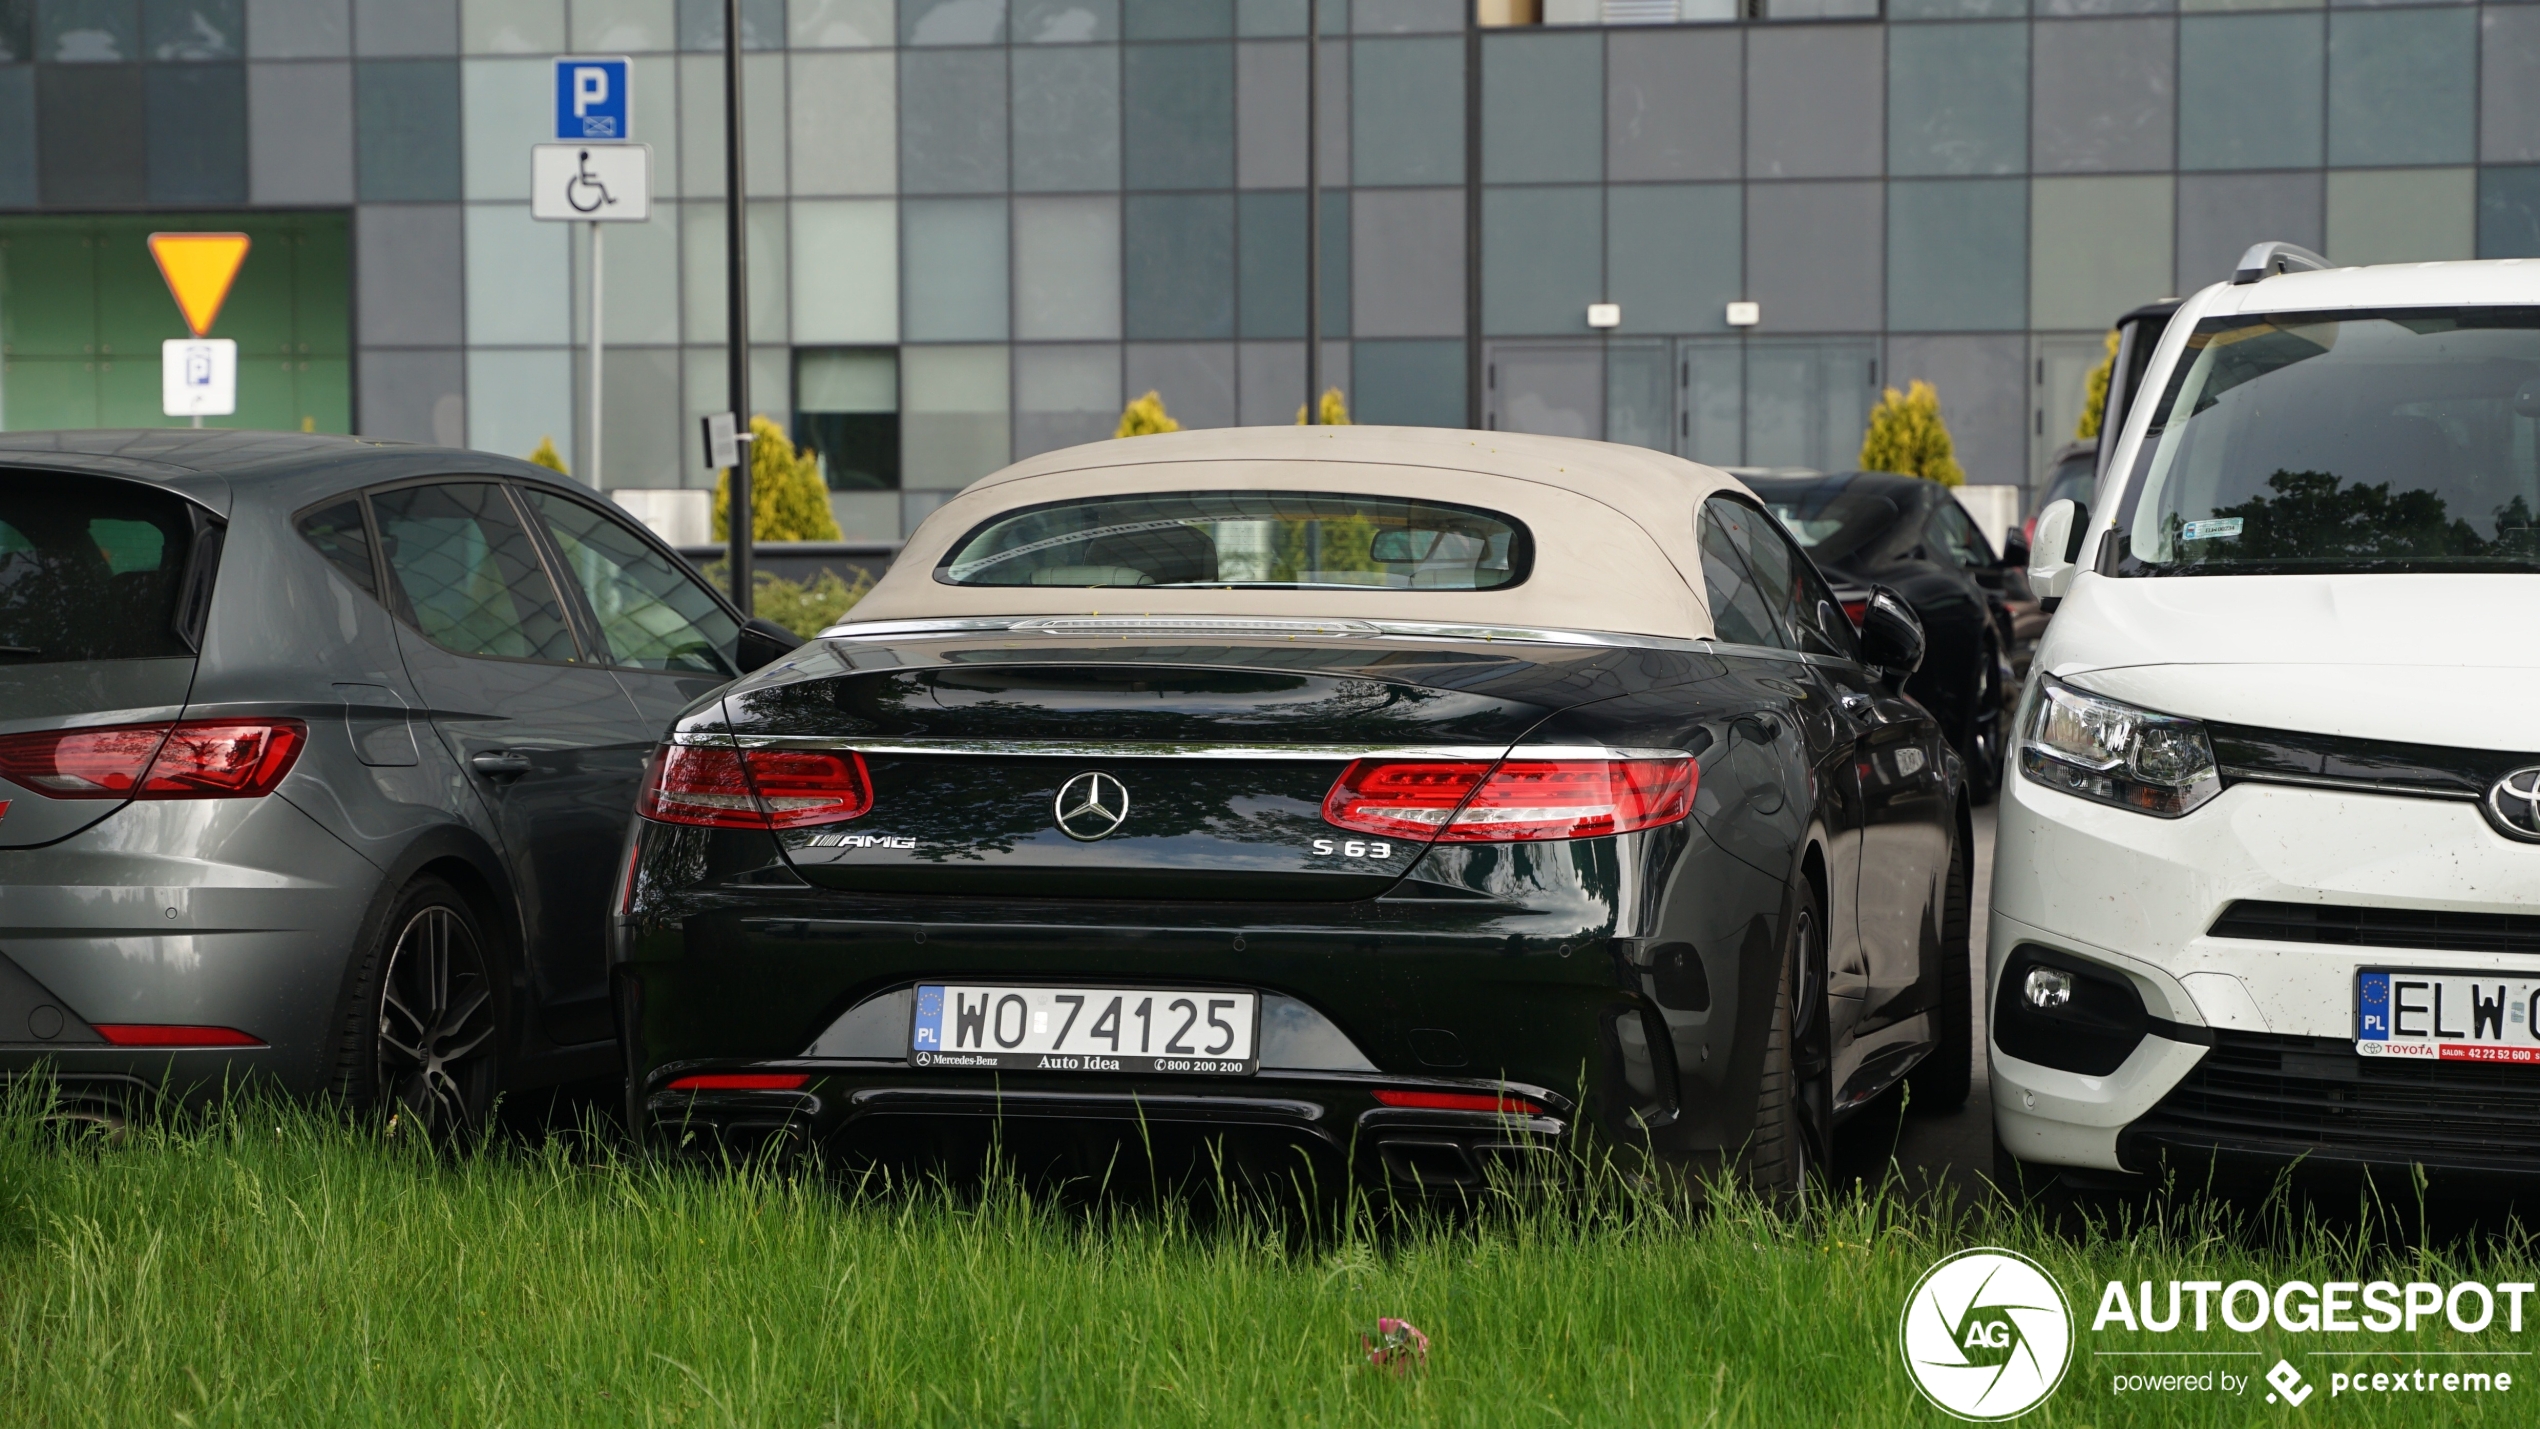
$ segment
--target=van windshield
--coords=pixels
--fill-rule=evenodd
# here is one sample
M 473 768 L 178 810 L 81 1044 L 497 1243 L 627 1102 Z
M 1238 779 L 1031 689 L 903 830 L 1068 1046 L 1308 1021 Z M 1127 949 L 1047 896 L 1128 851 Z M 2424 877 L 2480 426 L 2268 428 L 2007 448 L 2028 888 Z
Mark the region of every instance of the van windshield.
M 2540 572 L 2540 309 L 2486 307 L 2270 314 L 2201 320 L 2157 410 L 2116 528 L 2124 536 L 2116 571 L 2123 575 L 2334 573 L 2389 571 Z
M 192 656 L 177 627 L 177 612 L 194 529 L 184 500 L 129 481 L 19 471 L 0 473 L 0 669 L 33 663 Z

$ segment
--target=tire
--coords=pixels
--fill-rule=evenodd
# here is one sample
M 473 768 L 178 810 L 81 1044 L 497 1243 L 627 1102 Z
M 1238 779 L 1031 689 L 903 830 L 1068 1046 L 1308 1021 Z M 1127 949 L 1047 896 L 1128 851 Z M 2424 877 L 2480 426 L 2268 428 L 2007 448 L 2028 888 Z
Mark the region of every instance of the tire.
M 2002 708 L 2001 661 L 1995 641 L 1989 634 L 1981 645 L 1970 700 L 1967 725 L 1960 751 L 1966 767 L 1969 802 L 1978 807 L 1990 805 L 1998 796 L 2004 772 L 2006 716 Z
M 1954 837 L 1942 903 L 1933 1024 L 1936 1042 L 1931 1052 L 1905 1076 L 1909 1112 L 1918 1115 L 1944 1115 L 1960 1110 L 1970 1095 L 1974 1052 L 1971 972 L 1971 853 L 1965 836 Z
M 333 1083 L 350 1105 L 418 1125 L 427 1137 L 446 1144 L 468 1139 L 487 1126 L 500 1082 L 502 1008 L 494 963 L 475 909 L 451 884 L 424 874 L 402 889 L 370 945 L 363 950 L 339 1024 Z
M 1785 939 L 1758 1089 L 1756 1116 L 1744 1158 L 1747 1181 L 1760 1193 L 1777 1197 L 1802 1197 L 1811 1172 L 1823 1173 L 1831 1151 L 1829 1063 L 1821 1054 L 1826 1022 L 1822 969 L 1821 914 L 1811 890 L 1803 893 Z

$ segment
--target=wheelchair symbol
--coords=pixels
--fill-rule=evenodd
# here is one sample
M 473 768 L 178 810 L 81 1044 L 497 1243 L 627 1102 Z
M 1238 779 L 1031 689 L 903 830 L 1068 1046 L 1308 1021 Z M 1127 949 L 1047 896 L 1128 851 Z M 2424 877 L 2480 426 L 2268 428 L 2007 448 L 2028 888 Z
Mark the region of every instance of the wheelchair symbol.
M 596 213 L 602 207 L 619 202 L 589 168 L 589 149 L 579 152 L 579 167 L 566 183 L 564 196 L 567 203 L 575 212 L 586 214 Z

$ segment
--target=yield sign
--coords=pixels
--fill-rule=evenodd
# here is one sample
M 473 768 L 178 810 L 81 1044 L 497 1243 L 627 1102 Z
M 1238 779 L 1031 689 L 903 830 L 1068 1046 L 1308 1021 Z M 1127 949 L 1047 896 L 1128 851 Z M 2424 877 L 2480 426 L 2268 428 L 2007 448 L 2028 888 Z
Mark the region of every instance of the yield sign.
M 150 234 L 147 244 L 193 335 L 199 338 L 208 332 L 249 249 L 250 237 L 242 233 L 162 233 Z

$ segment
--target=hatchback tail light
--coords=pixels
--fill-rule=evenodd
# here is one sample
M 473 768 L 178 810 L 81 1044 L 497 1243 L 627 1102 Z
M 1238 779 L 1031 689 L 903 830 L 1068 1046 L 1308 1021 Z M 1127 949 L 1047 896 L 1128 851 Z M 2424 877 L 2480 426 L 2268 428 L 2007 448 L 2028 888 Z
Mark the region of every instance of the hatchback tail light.
M 307 738 L 305 724 L 298 720 L 212 720 L 37 732 L 0 738 L 0 776 L 56 799 L 172 799 L 261 797 L 271 792 L 288 773 Z
M 667 1083 L 666 1091 L 791 1091 L 801 1089 L 811 1079 L 808 1074 L 754 1073 L 711 1073 L 684 1076 Z
M 216 1026 L 153 1024 L 94 1024 L 95 1029 L 108 1045 L 126 1047 L 166 1048 L 231 1047 L 257 1047 L 265 1045 L 259 1038 L 238 1029 Z
M 1358 760 L 1343 771 L 1324 801 L 1324 819 L 1343 829 L 1415 840 L 1454 843 L 1520 842 L 1605 836 L 1673 823 L 1690 815 L 1699 771 L 1690 757 L 1646 759 L 1435 761 Z
M 854 751 L 746 750 L 687 745 L 661 745 L 653 753 L 637 806 L 640 816 L 664 823 L 723 828 L 782 829 L 840 822 L 861 816 L 873 805 L 870 775 L 860 755 Z

